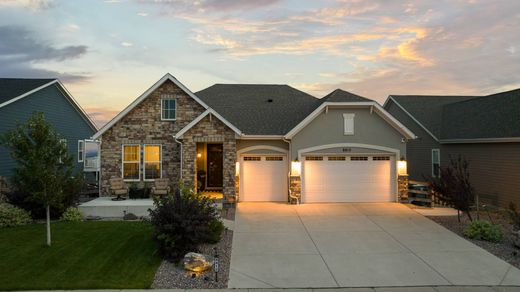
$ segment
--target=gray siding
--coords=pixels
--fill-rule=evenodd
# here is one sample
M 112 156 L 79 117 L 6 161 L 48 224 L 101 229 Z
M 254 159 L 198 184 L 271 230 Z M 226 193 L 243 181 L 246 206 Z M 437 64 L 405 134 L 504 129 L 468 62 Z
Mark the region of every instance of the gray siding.
M 67 140 L 68 149 L 73 157 L 77 170 L 82 170 L 83 163 L 77 163 L 77 141 L 83 139 L 90 138 L 95 132 L 83 118 L 80 114 L 64 95 L 56 85 L 51 85 L 20 100 L 0 108 L 0 135 L 15 127 L 17 123 L 23 123 L 36 111 L 43 112 L 47 121 L 51 123 L 55 129 L 63 138 Z M 12 170 L 15 165 L 11 158 L 7 148 L 0 147 L 0 176 L 10 176 Z
M 253 146 L 260 146 L 258 145 L 271 146 L 276 147 L 288 150 L 289 149 L 289 145 L 288 143 L 283 141 L 284 140 L 237 140 L 236 144 L 237 150 L 238 151 L 245 148 Z
M 348 108 L 336 109 L 329 109 L 327 113 L 323 112 L 318 116 L 309 124 L 293 137 L 292 142 L 292 160 L 298 156 L 298 150 L 320 145 L 340 143 L 353 143 L 374 145 L 387 147 L 400 150 L 400 155 L 406 156 L 406 147 L 402 140 L 402 135 L 395 129 L 385 121 L 377 113 L 370 113 L 370 109 L 360 108 Z M 344 135 L 344 122 L 343 113 L 354 113 L 354 135 Z
M 411 179 L 424 180 L 424 176 L 431 176 L 431 149 L 436 148 L 440 149 L 441 157 L 441 166 L 449 165 L 450 157 L 456 158 L 461 154 L 469 163 L 470 180 L 477 193 L 481 194 L 484 202 L 489 203 L 495 203 L 505 208 L 511 200 L 520 206 L 520 143 L 492 143 L 470 144 L 440 144 L 436 141 L 403 111 L 390 100 L 385 108 L 396 118 L 420 138 L 407 143 L 407 151 L 408 171 Z M 495 197 L 496 201 L 491 198 Z
M 443 151 L 441 151 L 441 164 L 448 165 L 450 156 L 456 158 L 460 153 L 469 163 L 469 170 L 471 182 L 477 193 L 482 194 L 483 201 L 487 203 L 493 203 L 493 201 L 486 200 L 487 196 L 496 197 L 498 205 L 505 207 L 512 201 L 518 206 L 520 206 L 520 143 L 481 143 L 479 144 L 444 144 Z
M 423 181 L 426 177 L 430 177 L 432 173 L 431 150 L 436 148 L 440 149 L 441 157 L 445 154 L 440 144 L 434 140 L 432 136 L 428 134 L 425 130 L 414 121 L 392 101 L 389 101 L 385 108 L 387 111 L 414 133 L 418 138 L 406 143 L 407 153 L 406 157 L 408 169 L 408 172 L 410 179 Z M 444 164 L 441 158 L 441 166 Z

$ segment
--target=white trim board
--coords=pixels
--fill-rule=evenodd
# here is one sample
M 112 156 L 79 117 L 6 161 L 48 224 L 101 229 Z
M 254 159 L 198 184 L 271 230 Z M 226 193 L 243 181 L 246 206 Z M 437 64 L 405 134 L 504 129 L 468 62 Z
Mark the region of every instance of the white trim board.
M 438 142 L 440 140 L 422 124 L 411 114 L 401 105 L 390 95 L 387 99 L 384 104 L 384 106 L 386 106 L 390 100 L 395 104 L 407 115 L 415 122 L 424 130 L 436 141 Z
M 329 107 L 336 107 L 343 108 L 341 107 L 352 108 L 363 108 L 368 107 L 376 110 L 373 110 L 388 123 L 393 127 L 407 139 L 415 139 L 416 135 L 412 132 L 396 119 L 392 116 L 377 103 L 375 102 L 325 102 L 322 104 L 291 130 L 283 137 L 286 139 L 291 139 L 299 132 L 314 120 L 315 118 Z
M 58 90 L 60 90 L 66 98 L 87 123 L 94 131 L 98 131 L 97 127 L 90 117 L 83 109 L 66 88 L 58 79 L 54 79 L 54 80 L 47 83 L 39 87 L 33 89 L 23 94 L 13 98 L 5 102 L 0 104 L 0 108 L 1 108 L 15 102 L 20 100 L 51 85 L 56 84 L 58 85 Z
M 242 134 L 240 130 L 233 125 L 228 121 L 224 119 L 221 115 L 211 108 L 207 108 L 207 110 L 193 120 L 176 134 L 174 135 L 175 139 L 181 139 L 184 134 L 198 123 L 206 116 L 209 114 L 214 116 L 224 123 L 227 126 L 231 129 L 238 135 L 240 136 Z
M 442 144 L 453 144 L 474 143 L 509 143 L 520 142 L 520 137 L 504 137 L 502 138 L 482 138 L 460 139 L 445 139 L 438 141 Z
M 138 105 L 165 82 L 169 80 L 172 82 L 202 106 L 206 109 L 210 107 L 200 99 L 192 92 L 180 82 L 173 76 L 169 73 L 167 73 L 159 80 L 142 94 L 123 110 L 111 120 L 100 129 L 92 138 L 95 139 L 99 138 L 100 136 L 114 125 L 125 116 L 134 108 Z
M 238 157 L 244 153 L 247 152 L 257 150 L 270 150 L 279 152 L 284 154 L 288 154 L 289 152 L 289 150 L 282 148 L 274 146 L 266 145 L 253 145 L 255 146 L 251 146 L 243 148 L 237 151 L 237 157 Z M 260 155 L 268 155 L 266 154 L 257 154 Z

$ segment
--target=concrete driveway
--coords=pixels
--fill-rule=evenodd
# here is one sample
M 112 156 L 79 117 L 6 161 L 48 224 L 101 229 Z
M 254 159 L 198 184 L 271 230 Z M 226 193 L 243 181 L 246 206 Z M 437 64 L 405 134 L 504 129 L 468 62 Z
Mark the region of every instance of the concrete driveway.
M 520 285 L 520 271 L 503 261 L 405 206 L 396 203 L 346 204 L 304 204 L 299 206 L 273 203 L 239 203 L 237 209 L 234 233 L 229 288 L 293 288 L 316 287 L 364 287 L 409 286 L 475 285 Z

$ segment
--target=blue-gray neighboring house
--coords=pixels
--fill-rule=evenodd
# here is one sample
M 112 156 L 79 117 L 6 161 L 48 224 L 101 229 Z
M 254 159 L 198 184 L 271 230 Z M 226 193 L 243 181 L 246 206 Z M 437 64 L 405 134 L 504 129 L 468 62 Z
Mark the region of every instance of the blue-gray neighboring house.
M 8 78 L 0 78 L 0 134 L 3 134 L 9 130 L 14 128 L 18 123 L 24 123 L 35 112 L 43 112 L 47 121 L 51 123 L 54 128 L 67 143 L 69 151 L 73 157 L 78 171 L 83 171 L 83 153 L 84 139 L 90 138 L 93 134 L 97 132 L 97 127 L 62 84 L 58 79 L 30 79 Z M 10 156 L 9 150 L 0 146 L 0 176 L 8 177 L 12 174 L 12 170 L 15 165 Z

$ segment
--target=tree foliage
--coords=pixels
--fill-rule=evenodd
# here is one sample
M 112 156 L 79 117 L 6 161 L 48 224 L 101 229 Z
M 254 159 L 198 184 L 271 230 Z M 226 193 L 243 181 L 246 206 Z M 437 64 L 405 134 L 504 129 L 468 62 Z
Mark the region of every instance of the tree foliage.
M 472 217 L 470 211 L 475 199 L 475 192 L 470 182 L 469 167 L 469 162 L 460 156 L 459 155 L 457 159 L 452 159 L 450 156 L 450 164 L 446 167 L 440 167 L 440 175 L 438 178 L 434 177 L 430 178 L 430 185 L 440 201 L 448 205 L 453 207 L 459 211 L 467 214 L 468 218 L 472 221 Z

